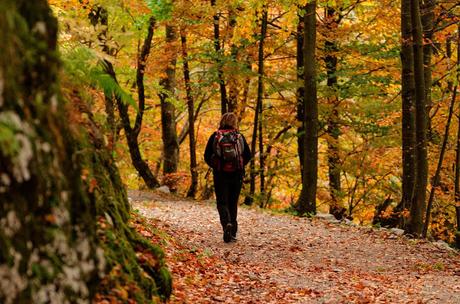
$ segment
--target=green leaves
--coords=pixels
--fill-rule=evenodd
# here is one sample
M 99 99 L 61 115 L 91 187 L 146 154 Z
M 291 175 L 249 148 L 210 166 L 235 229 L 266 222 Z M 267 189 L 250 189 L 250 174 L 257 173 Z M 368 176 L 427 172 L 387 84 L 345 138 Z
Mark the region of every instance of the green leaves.
M 90 78 L 100 89 L 104 90 L 105 96 L 115 96 L 121 99 L 123 103 L 133 106 L 137 112 L 138 107 L 136 102 L 129 93 L 124 90 L 110 75 L 100 69 L 96 67 L 90 71 Z
M 137 104 L 133 97 L 120 86 L 115 79 L 104 70 L 104 60 L 108 60 L 110 58 L 101 58 L 92 50 L 83 46 L 75 48 L 69 48 L 71 49 L 63 52 L 65 70 L 74 80 L 85 83 L 103 90 L 106 96 L 115 96 L 121 99 L 123 103 L 133 106 L 137 111 L 138 109 Z
M 17 125 L 12 121 L 19 121 L 16 115 L 11 112 L 5 112 L 0 115 L 0 150 L 4 156 L 12 156 L 16 155 L 20 148 L 19 142 L 15 139 L 15 134 L 17 131 Z
M 152 11 L 154 18 L 159 21 L 163 21 L 171 19 L 172 15 L 173 8 L 173 4 L 171 0 L 146 0 L 147 5 Z

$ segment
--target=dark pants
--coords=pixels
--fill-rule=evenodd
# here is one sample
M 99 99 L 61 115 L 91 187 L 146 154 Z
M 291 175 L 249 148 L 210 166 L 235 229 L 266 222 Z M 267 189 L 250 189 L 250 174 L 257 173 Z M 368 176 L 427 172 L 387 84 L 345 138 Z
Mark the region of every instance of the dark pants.
M 232 230 L 232 236 L 236 236 L 237 230 L 237 216 L 238 200 L 242 185 L 242 173 L 240 172 L 229 173 L 225 172 L 214 172 L 214 184 L 216 196 L 217 203 L 217 207 L 219 214 L 221 224 L 224 229 L 228 223 L 231 223 L 233 227 Z

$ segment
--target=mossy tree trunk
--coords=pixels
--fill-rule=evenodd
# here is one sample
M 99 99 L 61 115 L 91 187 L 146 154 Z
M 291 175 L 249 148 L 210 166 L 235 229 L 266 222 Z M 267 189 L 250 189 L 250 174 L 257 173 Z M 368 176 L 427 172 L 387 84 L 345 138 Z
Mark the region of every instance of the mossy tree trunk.
M 57 78 L 59 67 L 58 55 L 56 51 L 57 33 L 57 21 L 52 15 L 46 1 L 8 0 L 0 4 L 0 99 L 0 278 L 0 303 L 29 303 L 62 302 L 88 302 L 94 292 L 94 287 L 89 283 L 97 279 L 103 257 L 102 251 L 96 244 L 95 238 L 96 226 L 96 211 L 82 178 L 82 169 L 78 161 L 79 147 L 64 117 L 64 106 L 61 100 Z
M 126 194 L 110 153 L 104 144 L 103 137 L 98 131 L 89 111 L 82 115 L 79 111 L 85 106 L 65 103 L 61 96 L 58 82 L 59 60 L 56 50 L 57 32 L 57 23 L 50 10 L 47 1 L 7 0 L 0 3 L 0 115 L 0 279 L 0 303 L 89 303 L 96 292 L 102 292 L 98 283 L 110 270 L 119 265 L 120 273 L 126 284 L 134 284 L 139 293 L 136 297 L 141 304 L 158 295 L 165 300 L 171 292 L 170 277 L 164 265 L 162 253 L 158 248 L 148 243 L 127 226 L 129 207 Z M 136 256 L 135 249 L 149 250 L 156 258 L 157 265 L 144 265 Z M 101 222 L 111 228 L 102 229 Z

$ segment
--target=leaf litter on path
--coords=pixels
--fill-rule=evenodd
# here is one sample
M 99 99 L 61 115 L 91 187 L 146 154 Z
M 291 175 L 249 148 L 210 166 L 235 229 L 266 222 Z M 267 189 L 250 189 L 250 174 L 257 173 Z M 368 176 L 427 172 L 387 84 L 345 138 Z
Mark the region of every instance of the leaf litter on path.
M 396 238 L 389 232 L 363 227 L 355 227 L 329 223 L 324 220 L 300 218 L 287 215 L 276 215 L 260 210 L 240 207 L 238 216 L 239 230 L 237 243 L 224 243 L 215 203 L 182 200 L 176 197 L 146 192 L 130 191 L 130 199 L 133 207 L 154 227 L 167 236 L 162 238 L 157 235 L 149 238 L 162 243 L 174 281 L 174 289 L 171 303 L 454 303 L 460 303 L 460 257 L 458 253 L 422 240 L 411 240 L 400 236 Z M 150 232 L 143 232 L 147 238 Z

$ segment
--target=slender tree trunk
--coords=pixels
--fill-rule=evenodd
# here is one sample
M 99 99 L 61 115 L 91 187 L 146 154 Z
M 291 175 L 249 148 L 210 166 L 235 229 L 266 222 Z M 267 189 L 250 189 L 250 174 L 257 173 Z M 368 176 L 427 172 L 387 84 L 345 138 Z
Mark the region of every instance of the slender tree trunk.
M 259 117 L 259 99 L 257 99 L 256 105 L 254 111 L 254 117 L 253 130 L 251 142 L 251 149 L 250 172 L 250 187 L 249 192 L 245 198 L 244 203 L 247 205 L 252 205 L 254 199 L 255 189 L 255 181 L 257 173 L 256 171 L 255 164 L 255 160 L 257 140 L 257 136 Z
M 458 127 L 457 134 L 456 151 L 455 174 L 455 187 L 454 194 L 455 192 L 456 213 L 457 223 L 456 240 L 456 244 L 457 248 L 460 248 L 460 106 L 457 115 L 457 121 Z M 457 48 L 457 60 L 458 58 L 457 66 L 458 70 L 460 67 L 460 24 L 458 25 Z
M 166 25 L 166 41 L 168 56 L 164 75 L 160 78 L 160 85 L 164 90 L 159 94 L 161 105 L 161 120 L 162 130 L 163 152 L 164 157 L 163 170 L 165 177 L 169 174 L 177 172 L 179 157 L 179 147 L 176 128 L 175 106 L 168 98 L 174 98 L 174 92 L 176 85 L 176 43 L 177 37 L 176 28 L 171 25 Z M 174 185 L 168 185 L 171 186 L 174 188 Z
M 432 107 L 431 91 L 432 83 L 432 70 L 431 66 L 432 54 L 432 43 L 434 28 L 434 18 L 435 16 L 434 11 L 436 4 L 437 0 L 422 0 L 421 9 L 421 18 L 423 31 L 424 41 L 423 53 L 424 61 L 424 69 L 425 91 L 425 99 L 427 115 L 427 139 L 431 141 L 432 133 L 431 126 L 430 111 Z
M 228 104 L 226 88 L 224 77 L 222 60 L 223 52 L 221 48 L 220 33 L 220 17 L 217 11 L 213 17 L 214 37 L 214 47 L 216 54 L 216 60 L 218 77 L 220 93 L 221 97 L 221 113 L 223 114 L 227 112 L 228 110 L 227 106 Z M 214 9 L 216 5 L 216 0 L 211 0 L 211 5 Z
M 445 130 L 444 137 L 435 174 L 433 178 L 432 185 L 428 202 L 425 219 L 425 223 L 423 229 L 423 237 L 426 238 L 430 221 L 431 211 L 435 193 L 437 187 L 439 183 L 441 171 L 445 153 L 447 146 L 449 134 L 449 130 L 453 114 L 456 97 L 457 85 L 453 89 L 452 100 L 449 109 L 448 118 L 446 124 Z M 452 86 L 450 89 L 452 90 Z
M 303 162 L 303 169 L 304 171 L 302 184 L 302 188 L 299 199 L 297 203 L 297 209 L 302 214 L 307 213 L 316 213 L 317 168 L 318 164 L 318 111 L 316 81 L 316 60 L 315 56 L 316 46 L 316 1 L 312 1 L 306 5 L 306 11 L 304 17 L 304 67 L 305 87 L 304 112 L 303 122 L 305 131 L 304 142 L 305 152 Z
M 261 120 L 263 105 L 263 85 L 264 63 L 264 43 L 267 27 L 267 12 L 265 8 L 262 13 L 261 28 L 261 36 L 259 41 L 258 64 L 258 84 L 256 105 L 254 110 L 254 124 L 251 145 L 251 150 L 252 156 L 250 162 L 250 189 L 249 193 L 246 197 L 244 203 L 248 205 L 252 205 L 255 191 L 256 176 L 257 174 L 255 166 L 255 160 L 257 140 L 259 134 L 259 154 L 260 168 L 259 172 L 260 178 L 261 193 L 263 193 L 265 185 L 264 184 L 264 173 L 263 166 L 264 162 L 263 155 L 264 146 L 263 148 L 262 119 Z
M 337 55 L 338 47 L 334 37 L 336 33 L 335 29 L 338 27 L 337 13 L 335 9 L 329 6 L 326 10 L 326 19 L 328 31 L 332 37 L 325 41 L 325 50 L 326 54 L 325 61 L 327 73 L 327 84 L 331 97 L 328 98 L 331 105 L 331 111 L 328 118 L 326 133 L 327 131 L 328 153 L 328 165 L 329 185 L 332 202 L 330 208 L 330 214 L 340 214 L 340 209 L 343 209 L 340 205 L 340 194 L 341 190 L 340 171 L 339 142 L 340 129 L 339 128 L 339 114 L 338 110 L 339 100 L 337 92 Z
M 196 158 L 196 146 L 194 130 L 194 102 L 192 92 L 190 76 L 190 71 L 188 61 L 187 44 L 187 40 L 185 32 L 181 32 L 181 40 L 183 63 L 183 69 L 186 92 L 187 106 L 188 110 L 189 130 L 190 165 L 191 177 L 191 184 L 189 189 L 187 193 L 187 197 L 195 197 L 196 192 L 198 183 L 197 161 Z
M 455 236 L 456 243 L 456 247 L 460 249 L 460 113 L 458 113 L 458 126 L 457 135 L 456 154 L 455 177 L 455 201 L 457 229 Z
M 228 82 L 229 89 L 228 104 L 228 109 L 227 107 L 228 112 L 236 112 L 238 107 L 238 96 L 239 90 L 238 83 L 239 85 L 238 76 L 234 71 L 230 76 Z M 229 25 L 231 34 L 233 37 L 234 30 L 236 26 L 236 16 L 235 12 L 232 8 L 229 12 Z M 238 47 L 232 42 L 231 49 L 231 64 L 235 66 L 237 65 Z
M 453 114 L 457 91 L 457 85 L 453 85 L 452 81 L 448 81 L 448 92 L 452 93 L 452 97 L 451 102 L 449 109 L 447 122 L 446 123 L 444 136 L 437 167 L 434 176 L 432 180 L 432 185 L 429 198 L 428 200 L 427 209 L 425 217 L 425 222 L 423 232 L 423 237 L 426 238 L 430 222 L 431 212 L 432 207 L 434 199 L 436 189 L 439 185 L 440 177 L 444 156 L 447 146 L 449 134 L 449 130 Z M 452 56 L 451 40 L 452 39 L 448 38 L 446 44 L 446 55 L 449 61 Z M 457 65 L 459 64 L 460 58 L 457 58 Z
M 414 63 L 411 11 L 410 13 L 411 0 L 402 0 L 401 13 L 401 23 L 402 43 L 401 47 L 402 77 L 402 162 L 403 166 L 402 183 L 402 192 L 401 211 L 410 210 L 414 194 L 415 176 L 416 172 L 415 153 L 415 104 L 414 100 L 415 96 Z M 401 216 L 400 221 L 400 227 L 405 227 L 405 218 Z
M 260 182 L 261 204 L 263 204 L 265 196 L 265 160 L 263 134 L 263 105 L 264 83 L 264 45 L 267 32 L 267 21 L 268 15 L 267 10 L 264 6 L 262 13 L 261 28 L 261 34 L 259 43 L 258 60 L 258 78 L 257 101 L 259 115 L 258 117 L 258 121 L 259 149 L 259 164 L 260 168 L 259 172 L 260 178 Z
M 147 186 L 148 188 L 152 189 L 158 187 L 159 183 L 157 179 L 149 167 L 146 161 L 142 157 L 139 147 L 138 138 L 137 134 L 132 129 L 128 110 L 128 106 L 123 102 L 119 96 L 115 96 L 116 101 L 123 128 L 124 129 L 128 146 L 132 163 L 135 168 Z M 117 81 L 115 72 L 113 66 L 110 62 L 106 61 L 104 63 L 105 72 L 109 75 L 116 81 Z
M 420 5 L 419 0 L 411 0 L 411 9 L 412 29 L 414 44 L 413 43 L 414 53 L 414 68 L 415 90 L 415 101 L 416 117 L 415 121 L 416 129 L 416 167 L 417 172 L 415 182 L 413 203 L 412 201 L 410 215 L 409 232 L 417 236 L 421 235 L 423 228 L 423 218 L 426 208 L 426 192 L 428 168 L 427 157 L 427 138 L 426 134 L 427 128 L 427 121 L 425 97 L 424 61 L 423 50 L 424 46 L 420 12 Z
M 105 101 L 106 111 L 108 115 L 108 123 L 110 127 L 112 136 L 111 142 L 114 144 L 118 133 L 118 127 L 115 123 L 114 110 L 114 103 L 116 102 L 121 120 L 121 125 L 125 132 L 130 155 L 133 165 L 149 189 L 151 189 L 159 186 L 159 182 L 149 167 L 146 161 L 143 160 L 139 147 L 138 138 L 141 128 L 145 104 L 143 77 L 145 69 L 146 61 L 150 53 L 151 44 L 155 25 L 155 20 L 152 16 L 149 21 L 148 32 L 138 58 L 137 67 L 136 82 L 138 89 L 138 111 L 135 120 L 135 126 L 131 128 L 131 123 L 128 111 L 128 106 L 121 100 L 120 96 L 116 96 L 113 92 L 109 93 L 105 92 Z M 108 12 L 104 7 L 97 5 L 90 10 L 89 18 L 94 27 L 98 24 L 103 25 L 103 29 L 98 36 L 103 52 L 109 55 L 113 55 L 114 50 L 107 46 L 106 40 L 108 21 Z M 105 59 L 101 62 L 105 71 L 116 83 L 118 83 L 115 70 L 112 63 Z
M 138 58 L 138 64 L 136 78 L 136 82 L 138 89 L 138 111 L 136 115 L 134 126 L 132 128 L 128 109 L 128 105 L 123 102 L 119 96 L 115 96 L 116 101 L 123 128 L 124 129 L 131 158 L 133 165 L 149 189 L 152 189 L 158 187 L 159 183 L 156 177 L 151 170 L 147 162 L 142 157 L 139 147 L 138 137 L 140 132 L 145 108 L 145 97 L 143 81 L 146 63 L 150 50 L 153 37 L 153 33 L 155 25 L 155 21 L 152 17 L 149 22 L 148 32 Z M 103 65 L 106 73 L 109 75 L 117 82 L 116 74 L 113 66 L 111 62 L 104 60 Z
M 296 45 L 296 59 L 297 77 L 298 85 L 296 97 L 297 101 L 297 113 L 296 117 L 299 124 L 297 131 L 298 154 L 300 167 L 301 178 L 303 181 L 303 161 L 305 148 L 304 143 L 304 126 L 303 122 L 304 112 L 305 85 L 304 81 L 304 52 L 303 48 L 304 38 L 304 22 L 302 17 L 299 13 L 298 17 L 299 19 L 297 26 Z

